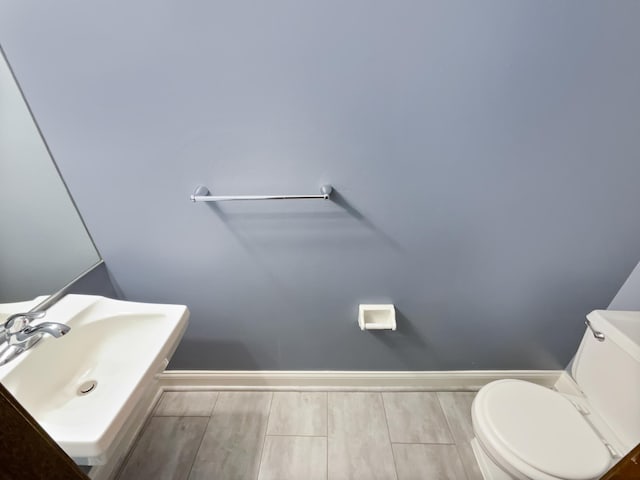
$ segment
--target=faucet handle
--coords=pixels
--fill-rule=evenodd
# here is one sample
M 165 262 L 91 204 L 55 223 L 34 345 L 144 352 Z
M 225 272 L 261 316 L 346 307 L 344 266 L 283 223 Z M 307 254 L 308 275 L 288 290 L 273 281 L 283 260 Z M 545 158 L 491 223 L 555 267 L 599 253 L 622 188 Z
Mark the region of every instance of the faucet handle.
M 3 326 L 4 330 L 10 330 L 15 331 L 20 330 L 26 326 L 31 321 L 37 319 L 43 318 L 46 314 L 46 310 L 37 310 L 39 311 L 34 311 L 14 314 L 10 315 L 4 323 Z
M 44 332 L 56 338 L 63 336 L 70 331 L 70 327 L 64 324 L 52 322 L 43 322 L 35 326 L 27 325 L 23 329 L 12 336 L 11 340 L 16 344 L 24 342 L 30 338 L 34 337 L 37 335 L 41 336 Z

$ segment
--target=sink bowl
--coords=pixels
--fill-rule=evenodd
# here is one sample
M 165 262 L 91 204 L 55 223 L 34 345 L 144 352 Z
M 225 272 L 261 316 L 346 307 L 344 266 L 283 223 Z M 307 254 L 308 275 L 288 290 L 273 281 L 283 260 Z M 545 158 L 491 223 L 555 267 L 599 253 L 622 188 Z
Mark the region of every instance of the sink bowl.
M 48 310 L 46 316 L 31 325 L 44 321 L 64 323 L 71 327 L 68 334 L 60 338 L 43 337 L 35 346 L 0 368 L 0 382 L 12 393 L 68 455 L 77 460 L 82 458 L 88 465 L 105 463 L 109 449 L 157 374 L 164 370 L 186 328 L 189 312 L 186 306 L 136 303 L 86 295 L 68 295 Z M 5 304 L 0 313 L 0 319 L 15 311 L 16 304 Z M 12 312 L 5 312 L 10 305 Z

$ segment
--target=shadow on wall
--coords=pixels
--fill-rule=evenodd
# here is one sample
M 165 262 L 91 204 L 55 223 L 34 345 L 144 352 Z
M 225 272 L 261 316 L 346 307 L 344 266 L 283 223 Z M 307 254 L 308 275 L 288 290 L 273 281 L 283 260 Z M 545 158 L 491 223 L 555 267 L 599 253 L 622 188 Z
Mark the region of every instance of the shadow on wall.
M 241 232 L 248 228 L 243 228 L 242 223 L 250 221 L 260 222 L 278 222 L 276 226 L 283 226 L 282 222 L 303 222 L 310 219 L 316 229 L 319 219 L 331 221 L 349 218 L 358 222 L 358 226 L 366 232 L 370 238 L 374 238 L 380 243 L 397 252 L 402 252 L 403 248 L 390 236 L 375 225 L 350 203 L 346 199 L 340 192 L 334 189 L 328 202 L 340 208 L 340 210 L 326 211 L 294 211 L 288 210 L 276 212 L 261 210 L 257 212 L 248 210 L 244 208 L 239 212 L 232 212 L 215 202 L 206 203 L 209 207 L 229 229 L 234 236 L 243 246 L 247 251 L 252 248 Z M 322 232 L 318 232 L 318 239 L 324 244 L 331 240 L 333 228 L 325 228 Z M 283 240 L 291 241 L 291 235 L 284 236 L 278 235 L 277 244 L 281 244 Z M 256 230 L 252 232 L 252 243 L 256 243 Z M 303 241 L 308 245 L 310 241 L 309 236 L 304 236 Z M 292 201 L 286 204 L 290 206 L 301 201 Z M 262 207 L 270 202 L 257 202 Z M 276 228 L 273 228 L 274 224 L 270 223 L 270 227 L 275 231 L 280 231 Z M 344 244 L 344 239 L 340 238 L 340 245 Z
M 98 295 L 121 300 L 125 299 L 121 289 L 120 289 L 105 263 L 102 262 L 82 277 L 75 281 L 69 288 L 68 293 L 77 294 Z
M 437 353 L 438 350 L 435 344 L 428 342 L 422 334 L 400 310 L 396 307 L 397 331 L 381 330 L 371 330 L 364 332 L 371 335 L 374 339 L 385 345 L 393 354 L 397 356 L 401 363 L 409 370 L 415 369 L 415 365 L 425 361 L 425 357 L 429 358 L 428 363 L 434 365 L 442 364 L 442 360 Z
M 358 221 L 361 225 L 372 233 L 382 241 L 383 243 L 397 251 L 401 251 L 403 250 L 397 242 L 391 237 L 377 227 L 371 222 L 358 210 L 351 204 L 346 199 L 340 192 L 334 189 L 331 196 L 331 200 L 337 205 L 341 207 L 352 217 Z
M 197 370 L 201 369 L 203 365 L 213 366 L 212 369 L 218 369 L 215 365 L 234 365 L 234 369 L 241 370 L 259 370 L 260 368 L 245 346 L 241 343 L 236 341 L 228 341 L 212 339 L 197 339 L 184 337 L 166 369 L 170 370 L 173 369 L 173 365 L 180 365 L 180 369 L 189 370 Z

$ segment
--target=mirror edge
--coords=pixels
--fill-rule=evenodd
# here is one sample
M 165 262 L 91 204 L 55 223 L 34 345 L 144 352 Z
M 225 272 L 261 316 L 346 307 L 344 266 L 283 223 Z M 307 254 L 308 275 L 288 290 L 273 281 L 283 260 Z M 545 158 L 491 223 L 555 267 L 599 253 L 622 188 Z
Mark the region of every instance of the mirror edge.
M 36 119 L 32 109 L 17 78 L 14 70 L 4 48 L 0 42 L 0 57 L 6 64 L 13 80 L 20 94 L 20 96 L 29 113 L 29 115 L 44 146 L 56 172 L 64 188 L 97 255 L 98 261 L 83 271 L 57 291 L 35 306 L 32 310 L 37 310 L 41 309 L 45 310 L 54 304 L 71 291 L 76 283 L 91 272 L 105 263 L 93 237 L 64 178 L 46 139 L 45 138 L 39 124 Z

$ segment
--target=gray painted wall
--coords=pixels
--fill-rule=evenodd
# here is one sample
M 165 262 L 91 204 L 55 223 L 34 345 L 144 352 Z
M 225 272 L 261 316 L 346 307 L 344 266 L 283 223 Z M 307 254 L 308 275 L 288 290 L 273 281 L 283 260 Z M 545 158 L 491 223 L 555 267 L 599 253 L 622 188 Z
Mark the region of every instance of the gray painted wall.
M 640 263 L 639 263 L 613 299 L 608 308 L 614 310 L 640 310 Z
M 582 335 L 584 314 L 607 305 L 640 258 L 639 188 L 640 164 L 640 1 L 438 1 L 106 2 L 100 5 L 64 0 L 53 3 L 19 0 L 0 3 L 0 39 L 72 192 L 117 285 L 129 300 L 186 303 L 193 313 L 190 326 L 171 364 L 173 368 L 236 369 L 420 369 L 558 368 L 567 364 Z M 187 197 L 202 182 L 219 194 L 312 193 L 324 182 L 333 183 L 338 193 L 333 202 L 286 203 L 192 204 Z M 357 304 L 367 302 L 394 302 L 399 310 L 398 332 L 362 333 L 356 326 Z
M 102 262 L 70 285 L 66 293 L 75 294 L 98 295 L 116 299 L 122 299 L 122 295 L 116 288 L 113 283 L 108 269 L 105 263 Z

